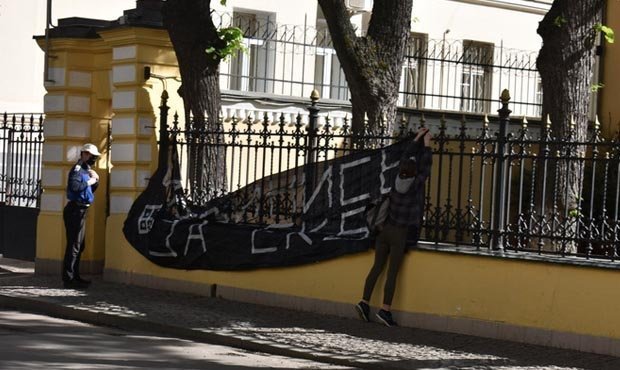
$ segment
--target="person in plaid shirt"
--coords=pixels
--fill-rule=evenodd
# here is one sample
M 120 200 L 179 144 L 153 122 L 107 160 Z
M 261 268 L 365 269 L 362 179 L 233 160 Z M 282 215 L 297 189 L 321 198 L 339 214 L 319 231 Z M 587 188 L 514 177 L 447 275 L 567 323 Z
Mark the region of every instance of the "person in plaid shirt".
M 363 298 L 355 307 L 361 319 L 369 322 L 369 301 L 377 279 L 389 257 L 389 265 L 384 290 L 384 296 L 382 308 L 376 314 L 377 318 L 387 326 L 397 326 L 391 315 L 391 304 L 394 294 L 397 275 L 405 253 L 407 236 L 409 232 L 414 233 L 416 242 L 418 238 L 420 225 L 424 208 L 425 182 L 430 175 L 432 162 L 431 135 L 427 128 L 421 128 L 414 139 L 405 151 L 400 161 L 399 173 L 389 195 L 390 200 L 387 220 L 377 236 L 376 242 L 374 263 L 367 276 L 364 287 Z

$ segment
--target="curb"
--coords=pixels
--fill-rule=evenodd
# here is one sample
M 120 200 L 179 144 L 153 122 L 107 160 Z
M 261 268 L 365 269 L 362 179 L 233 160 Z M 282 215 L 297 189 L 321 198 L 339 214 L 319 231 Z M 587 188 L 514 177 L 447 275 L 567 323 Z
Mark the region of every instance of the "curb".
M 159 323 L 135 317 L 126 317 L 110 314 L 69 307 L 47 301 L 28 298 L 0 295 L 0 307 L 4 308 L 22 310 L 34 313 L 42 314 L 58 318 L 78 321 L 96 325 L 121 329 L 147 332 L 209 344 L 227 346 L 244 350 L 307 360 L 335 365 L 366 369 L 389 370 L 402 369 L 402 367 L 394 367 L 384 363 L 371 361 L 366 362 L 348 358 L 336 353 L 330 354 L 318 354 L 308 350 L 293 349 L 285 345 L 275 344 L 265 341 L 247 337 L 220 334 L 206 331 Z

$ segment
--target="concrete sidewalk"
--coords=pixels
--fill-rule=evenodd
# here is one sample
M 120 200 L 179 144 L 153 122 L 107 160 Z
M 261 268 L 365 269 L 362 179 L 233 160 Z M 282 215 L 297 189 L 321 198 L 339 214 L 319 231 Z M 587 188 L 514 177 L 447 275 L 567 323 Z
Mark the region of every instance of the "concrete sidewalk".
M 360 368 L 379 369 L 620 369 L 620 358 L 461 335 L 406 328 L 388 328 L 375 323 L 365 323 L 361 321 L 199 296 L 144 288 L 95 280 L 90 288 L 84 291 L 63 289 L 59 277 L 34 276 L 32 263 L 0 258 L 0 307 L 46 314 L 52 316 L 125 329 L 145 331 L 202 342 L 225 345 L 255 351 Z

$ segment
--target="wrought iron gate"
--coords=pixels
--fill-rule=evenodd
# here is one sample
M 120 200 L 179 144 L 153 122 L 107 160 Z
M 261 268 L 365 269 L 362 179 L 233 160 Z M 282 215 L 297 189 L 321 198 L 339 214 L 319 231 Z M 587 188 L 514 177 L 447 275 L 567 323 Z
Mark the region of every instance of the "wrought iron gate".
M 10 115 L 5 113 L 0 120 L 0 252 L 4 257 L 34 260 L 36 244 L 36 228 L 40 202 L 41 188 L 41 158 L 43 139 L 43 117 L 32 114 Z

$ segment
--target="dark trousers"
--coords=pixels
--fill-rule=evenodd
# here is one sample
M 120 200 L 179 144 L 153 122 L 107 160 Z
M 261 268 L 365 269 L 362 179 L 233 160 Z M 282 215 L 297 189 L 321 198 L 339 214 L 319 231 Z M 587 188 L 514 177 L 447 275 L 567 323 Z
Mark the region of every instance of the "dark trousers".
M 367 276 L 364 287 L 363 299 L 369 302 L 376 282 L 378 277 L 382 271 L 389 257 L 389 262 L 387 275 L 384 290 L 384 296 L 383 303 L 386 305 L 391 305 L 395 290 L 396 280 L 405 252 L 407 237 L 410 228 L 395 226 L 387 223 L 377 237 L 375 248 L 375 256 L 373 265 Z
M 68 202 L 63 211 L 63 216 L 66 232 L 67 245 L 65 251 L 62 277 L 63 281 L 69 281 L 80 277 L 79 271 L 79 267 L 81 255 L 85 247 L 85 220 L 88 207 L 74 202 Z

